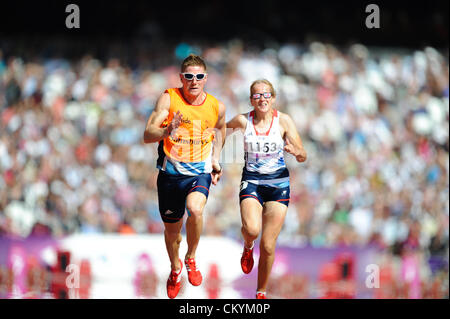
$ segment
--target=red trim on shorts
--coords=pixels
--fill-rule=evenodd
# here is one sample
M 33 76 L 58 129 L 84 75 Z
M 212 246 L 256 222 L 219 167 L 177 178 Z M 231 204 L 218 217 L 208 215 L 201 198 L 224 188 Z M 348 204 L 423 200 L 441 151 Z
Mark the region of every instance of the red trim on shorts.
M 239 197 L 252 197 L 259 201 L 259 200 L 256 196 L 252 195 L 242 195 Z
M 209 189 L 204 186 L 200 185 L 199 185 L 197 186 L 196 186 L 191 189 L 190 189 L 188 193 L 189 193 L 194 189 L 198 187 L 202 187 L 206 189 L 208 192 L 209 194 Z
M 283 199 L 277 200 L 277 202 L 284 201 L 288 201 L 291 199 L 289 198 L 287 199 Z
M 168 217 L 164 215 L 164 218 L 167 219 L 174 220 L 178 220 L 182 219 L 182 217 L 178 218 L 174 218 Z

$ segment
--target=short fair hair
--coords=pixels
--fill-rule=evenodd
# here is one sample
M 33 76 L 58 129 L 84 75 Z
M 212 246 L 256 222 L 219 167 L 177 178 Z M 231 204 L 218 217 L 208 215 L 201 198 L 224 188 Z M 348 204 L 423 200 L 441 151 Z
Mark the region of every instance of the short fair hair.
M 181 67 L 181 72 L 183 72 L 190 66 L 200 66 L 204 68 L 204 69 L 206 73 L 206 65 L 203 59 L 199 56 L 191 53 L 190 55 L 183 60 Z
M 250 87 L 250 96 L 252 95 L 253 87 L 258 84 L 265 84 L 270 87 L 270 91 L 273 97 L 276 97 L 276 92 L 271 82 L 266 79 L 258 79 L 253 82 Z

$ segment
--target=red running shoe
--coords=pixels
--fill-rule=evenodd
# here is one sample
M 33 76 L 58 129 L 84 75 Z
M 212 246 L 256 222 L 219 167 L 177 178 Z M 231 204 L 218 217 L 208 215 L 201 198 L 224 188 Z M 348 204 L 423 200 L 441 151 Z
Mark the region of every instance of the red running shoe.
M 266 294 L 264 293 L 257 293 L 256 295 L 256 299 L 267 299 Z
M 244 250 L 241 259 L 241 267 L 243 271 L 245 274 L 249 274 L 250 273 L 252 269 L 254 264 L 253 253 L 253 248 L 249 249 L 244 246 Z
M 177 273 L 176 272 L 172 270 L 169 276 L 167 283 L 167 294 L 169 298 L 173 299 L 178 295 L 181 285 L 181 281 L 182 263 L 180 258 L 180 263 L 181 267 L 180 271 Z
M 197 270 L 196 265 L 195 259 L 193 258 L 189 258 L 191 259 L 185 260 L 185 262 L 186 268 L 188 272 L 188 279 L 190 283 L 194 286 L 199 286 L 202 282 L 202 276 L 199 270 Z

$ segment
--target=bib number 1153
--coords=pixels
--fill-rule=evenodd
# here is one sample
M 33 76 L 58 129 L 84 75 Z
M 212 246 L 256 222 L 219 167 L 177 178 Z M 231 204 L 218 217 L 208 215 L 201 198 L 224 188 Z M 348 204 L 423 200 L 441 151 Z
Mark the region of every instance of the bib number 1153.
M 257 142 L 249 142 L 249 151 L 252 152 L 259 152 L 268 153 L 269 151 L 271 152 L 275 152 L 277 148 L 277 144 L 273 142 L 271 143 L 267 142 L 263 143 Z

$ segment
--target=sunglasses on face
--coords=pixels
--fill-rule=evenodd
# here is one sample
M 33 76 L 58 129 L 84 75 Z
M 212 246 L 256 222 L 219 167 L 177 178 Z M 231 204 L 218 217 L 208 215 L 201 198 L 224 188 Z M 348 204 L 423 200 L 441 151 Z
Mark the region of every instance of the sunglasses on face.
M 251 98 L 257 100 L 255 99 L 260 99 L 262 96 L 267 99 L 271 98 L 272 97 L 272 93 L 270 92 L 266 92 L 264 93 L 255 93 L 251 95 Z
M 187 80 L 193 80 L 194 77 L 199 81 L 204 79 L 206 75 L 205 73 L 200 73 L 196 74 L 190 73 L 182 73 L 183 77 Z

